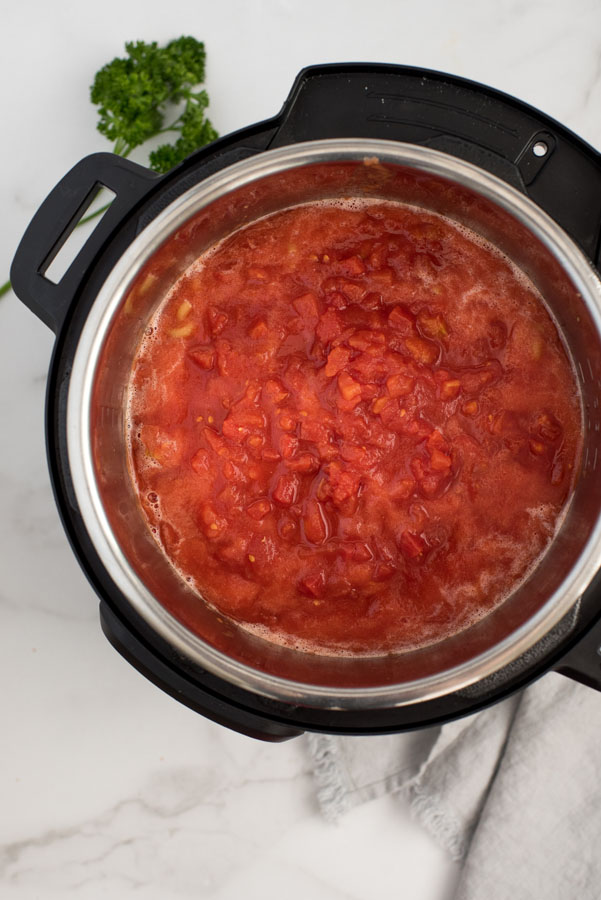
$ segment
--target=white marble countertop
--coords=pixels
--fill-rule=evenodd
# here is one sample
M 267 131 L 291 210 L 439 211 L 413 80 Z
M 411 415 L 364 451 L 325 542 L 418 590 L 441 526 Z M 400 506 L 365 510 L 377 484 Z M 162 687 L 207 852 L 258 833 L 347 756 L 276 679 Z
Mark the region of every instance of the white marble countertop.
M 329 900 L 411 897 L 415 900 L 450 900 L 458 869 L 415 823 L 400 798 L 385 798 L 351 811 L 336 827 L 323 821 L 317 806 L 308 750 L 303 738 L 280 745 L 265 745 L 215 726 L 163 694 L 132 669 L 109 645 L 99 629 L 96 599 L 70 551 L 52 500 L 44 449 L 44 386 L 54 336 L 12 294 L 0 300 L 0 591 L 2 714 L 0 749 L 0 895 L 4 900 L 124 898 L 237 900 L 280 896 Z M 125 39 L 167 40 L 186 32 L 206 41 L 211 117 L 222 134 L 272 115 L 279 109 L 298 70 L 309 63 L 362 60 L 411 64 L 455 73 L 517 95 L 566 124 L 596 147 L 601 147 L 601 12 L 598 0 L 519 2 L 515 0 L 416 3 L 405 0 L 284 0 L 148 3 L 141 0 L 107 0 L 94 6 L 67 0 L 22 0 L 3 9 L 0 78 L 2 94 L 0 282 L 4 280 L 17 242 L 42 198 L 77 159 L 110 146 L 95 130 L 96 115 L 86 91 L 96 69 L 121 52 Z

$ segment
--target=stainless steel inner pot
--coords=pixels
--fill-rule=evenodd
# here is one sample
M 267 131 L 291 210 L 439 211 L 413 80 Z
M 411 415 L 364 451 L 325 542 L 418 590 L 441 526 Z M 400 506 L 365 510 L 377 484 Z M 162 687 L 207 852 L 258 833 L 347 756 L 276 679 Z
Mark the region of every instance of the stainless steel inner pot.
M 386 141 L 343 139 L 309 142 L 266 152 L 220 171 L 177 198 L 152 221 L 126 250 L 100 289 L 82 331 L 73 363 L 67 410 L 68 453 L 75 493 L 87 530 L 108 573 L 137 613 L 186 660 L 230 682 L 266 697 L 309 707 L 355 710 L 399 706 L 450 694 L 497 672 L 522 657 L 572 609 L 601 565 L 601 480 L 598 475 L 601 369 L 601 282 L 585 256 L 551 218 L 519 192 L 479 168 L 425 147 Z M 171 568 L 147 528 L 130 479 L 125 438 L 124 405 L 133 356 L 146 327 L 167 289 L 199 254 L 232 231 L 271 212 L 307 201 L 351 197 L 379 198 L 410 203 L 445 215 L 484 236 L 516 263 L 540 290 L 563 338 L 579 382 L 584 411 L 583 462 L 572 501 L 556 538 L 533 574 L 501 606 L 478 623 L 451 638 L 419 650 L 376 657 L 347 658 L 303 653 L 261 640 L 209 608 Z M 189 610 L 200 605 L 203 637 L 185 627 Z M 152 269 L 159 259 L 165 274 L 157 278 Z M 161 601 L 167 598 L 177 617 L 169 613 Z

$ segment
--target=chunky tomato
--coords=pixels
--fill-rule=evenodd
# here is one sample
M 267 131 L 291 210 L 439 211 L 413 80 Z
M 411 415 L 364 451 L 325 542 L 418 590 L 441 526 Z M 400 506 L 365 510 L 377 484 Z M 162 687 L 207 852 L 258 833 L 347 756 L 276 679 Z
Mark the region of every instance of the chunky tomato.
M 556 330 L 533 286 L 490 246 L 439 216 L 401 205 L 369 203 L 305 206 L 278 213 L 238 232 L 201 259 L 174 285 L 140 348 L 132 374 L 130 435 L 134 477 L 148 522 L 172 562 L 219 611 L 278 640 L 311 648 L 367 653 L 419 646 L 456 632 L 497 606 L 530 570 L 549 543 L 576 476 L 581 442 L 581 411 L 575 379 Z

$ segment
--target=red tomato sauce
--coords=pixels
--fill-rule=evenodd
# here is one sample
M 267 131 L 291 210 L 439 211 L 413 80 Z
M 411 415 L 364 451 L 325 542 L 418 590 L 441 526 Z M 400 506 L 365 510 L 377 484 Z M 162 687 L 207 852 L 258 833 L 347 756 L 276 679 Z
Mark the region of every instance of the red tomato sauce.
M 132 471 L 149 526 L 177 571 L 218 611 L 271 639 L 314 651 L 372 653 L 422 646 L 458 632 L 496 607 L 530 573 L 552 538 L 573 487 L 581 446 L 581 408 L 573 371 L 555 327 L 534 287 L 507 259 L 471 232 L 420 208 L 373 202 L 310 204 L 274 214 L 237 232 L 197 261 L 169 292 L 138 351 L 131 380 L 129 423 Z

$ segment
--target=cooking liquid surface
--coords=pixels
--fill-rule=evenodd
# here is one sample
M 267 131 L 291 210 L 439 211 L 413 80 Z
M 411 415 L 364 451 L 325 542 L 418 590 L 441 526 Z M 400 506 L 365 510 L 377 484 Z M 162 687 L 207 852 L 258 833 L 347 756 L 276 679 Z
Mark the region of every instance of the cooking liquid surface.
M 500 604 L 531 570 L 552 539 L 572 488 L 580 454 L 581 410 L 574 375 L 554 325 L 533 286 L 505 258 L 477 236 L 439 216 L 409 206 L 373 202 L 310 204 L 274 214 L 236 233 L 203 257 L 177 282 L 158 311 L 136 356 L 130 387 L 129 432 L 133 475 L 148 524 L 173 565 L 217 610 L 272 640 L 318 652 L 373 653 L 424 646 L 461 630 Z M 183 623 L 195 631 L 194 616 Z

